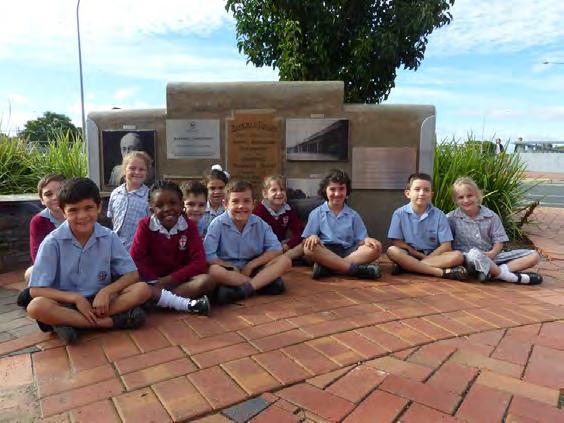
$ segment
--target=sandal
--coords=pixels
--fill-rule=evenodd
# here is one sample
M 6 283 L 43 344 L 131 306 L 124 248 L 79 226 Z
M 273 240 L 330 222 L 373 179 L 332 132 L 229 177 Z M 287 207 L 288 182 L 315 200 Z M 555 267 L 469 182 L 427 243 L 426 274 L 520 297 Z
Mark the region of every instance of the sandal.
M 542 283 L 543 282 L 543 278 L 541 274 L 533 272 L 514 272 L 516 276 L 517 275 L 518 279 L 517 283 L 521 284 L 532 285 L 537 285 Z M 522 281 L 522 276 L 526 274 L 529 278 L 529 282 L 526 282 Z
M 445 269 L 443 269 L 443 273 L 442 278 L 447 279 L 455 280 L 464 281 L 468 279 L 468 272 L 465 267 L 461 266 L 454 266 L 456 267 Z

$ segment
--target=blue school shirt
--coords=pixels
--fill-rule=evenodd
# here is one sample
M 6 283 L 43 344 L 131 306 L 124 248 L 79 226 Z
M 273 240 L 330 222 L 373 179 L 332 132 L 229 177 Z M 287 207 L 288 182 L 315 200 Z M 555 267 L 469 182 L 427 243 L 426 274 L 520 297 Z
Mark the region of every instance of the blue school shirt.
M 112 191 L 108 206 L 107 216 L 113 220 L 113 231 L 117 233 L 125 248 L 129 251 L 139 222 L 142 218 L 150 215 L 148 199 L 149 188 L 145 185 L 141 185 L 138 189 L 128 192 L 125 183 Z
M 75 292 L 87 297 L 95 295 L 99 290 L 112 282 L 112 275 L 118 276 L 137 270 L 133 260 L 122 244 L 117 234 L 97 223 L 95 224 L 93 232 L 83 248 L 71 232 L 68 222 L 67 220 L 45 238 L 39 249 L 29 284 L 30 287 L 48 287 L 67 292 Z
M 439 209 L 429 204 L 424 213 L 420 217 L 415 213 L 410 202 L 394 211 L 391 221 L 388 233 L 388 238 L 395 240 L 402 240 L 413 248 L 426 254 L 428 254 L 435 250 L 442 243 L 452 241 L 453 237 L 451 231 L 448 221 L 444 213 Z
M 255 215 L 250 215 L 242 233 L 234 224 L 228 212 L 225 212 L 212 221 L 207 230 L 204 242 L 204 246 L 207 260 L 220 259 L 230 263 L 240 269 L 242 268 L 250 261 L 266 252 L 273 251 L 282 251 L 282 247 L 271 227 L 259 217 Z
M 302 234 L 302 238 L 306 238 L 312 235 L 317 235 L 323 244 L 338 244 L 345 248 L 349 248 L 356 245 L 368 236 L 367 230 L 359 214 L 354 210 L 345 204 L 337 216 L 329 207 L 327 201 L 310 212 L 306 226 Z

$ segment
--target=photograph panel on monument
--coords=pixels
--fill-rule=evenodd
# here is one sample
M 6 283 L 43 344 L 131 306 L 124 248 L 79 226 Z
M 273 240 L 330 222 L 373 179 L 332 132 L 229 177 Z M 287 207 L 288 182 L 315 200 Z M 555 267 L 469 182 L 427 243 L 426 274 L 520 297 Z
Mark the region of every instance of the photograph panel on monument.
M 286 119 L 286 152 L 287 160 L 294 161 L 348 161 L 348 144 L 349 122 L 347 119 Z
M 147 178 L 145 185 L 150 186 L 154 181 L 156 173 L 156 166 L 155 162 L 156 152 L 156 130 L 104 130 L 102 133 L 102 162 L 101 167 L 103 178 L 103 184 L 104 188 L 112 188 L 118 186 L 124 182 L 122 163 L 123 157 L 128 153 L 132 151 L 145 151 L 153 160 L 151 169 L 149 169 Z

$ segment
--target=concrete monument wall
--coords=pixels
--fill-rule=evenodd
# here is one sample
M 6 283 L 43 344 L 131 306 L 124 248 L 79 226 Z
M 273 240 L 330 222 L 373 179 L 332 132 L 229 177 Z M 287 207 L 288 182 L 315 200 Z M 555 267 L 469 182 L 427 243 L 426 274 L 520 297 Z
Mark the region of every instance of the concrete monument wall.
M 102 186 L 108 173 L 108 166 L 103 164 L 103 144 L 109 149 L 102 139 L 113 131 L 155 130 L 156 177 L 178 179 L 199 178 L 212 164 L 219 163 L 235 174 L 261 176 L 278 166 L 280 171 L 304 198 L 295 200 L 307 209 L 316 202 L 307 202 L 319 180 L 329 170 L 336 167 L 346 170 L 353 179 L 353 191 L 349 204 L 360 212 L 372 236 L 385 240 L 392 211 L 406 202 L 403 189 L 407 175 L 417 170 L 432 172 L 435 125 L 435 110 L 433 106 L 344 104 L 344 86 L 341 81 L 323 82 L 168 83 L 166 109 L 118 111 L 89 113 L 88 120 L 89 176 Z M 280 155 L 274 156 L 272 148 L 279 148 Z M 298 141 L 289 139 L 297 133 Z

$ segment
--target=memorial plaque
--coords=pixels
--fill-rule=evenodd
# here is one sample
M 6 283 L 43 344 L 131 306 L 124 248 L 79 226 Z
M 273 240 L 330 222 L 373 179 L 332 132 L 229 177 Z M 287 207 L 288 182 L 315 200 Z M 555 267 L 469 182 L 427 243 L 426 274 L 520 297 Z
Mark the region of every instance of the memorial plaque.
M 167 159 L 220 159 L 220 134 L 219 119 L 167 119 L 166 124 L 167 154 Z
M 414 148 L 400 148 L 384 147 L 380 148 L 372 147 L 353 147 L 352 178 L 352 185 L 353 189 L 404 189 L 406 185 L 408 177 L 416 171 L 417 150 Z
M 232 119 L 226 119 L 227 133 L 227 169 L 233 177 L 249 180 L 253 185 L 256 197 L 261 190 L 262 179 L 266 176 L 274 174 L 281 174 L 282 170 L 281 149 L 282 132 L 281 119 L 276 117 L 272 111 L 264 112 L 254 111 L 252 112 L 237 112 Z

